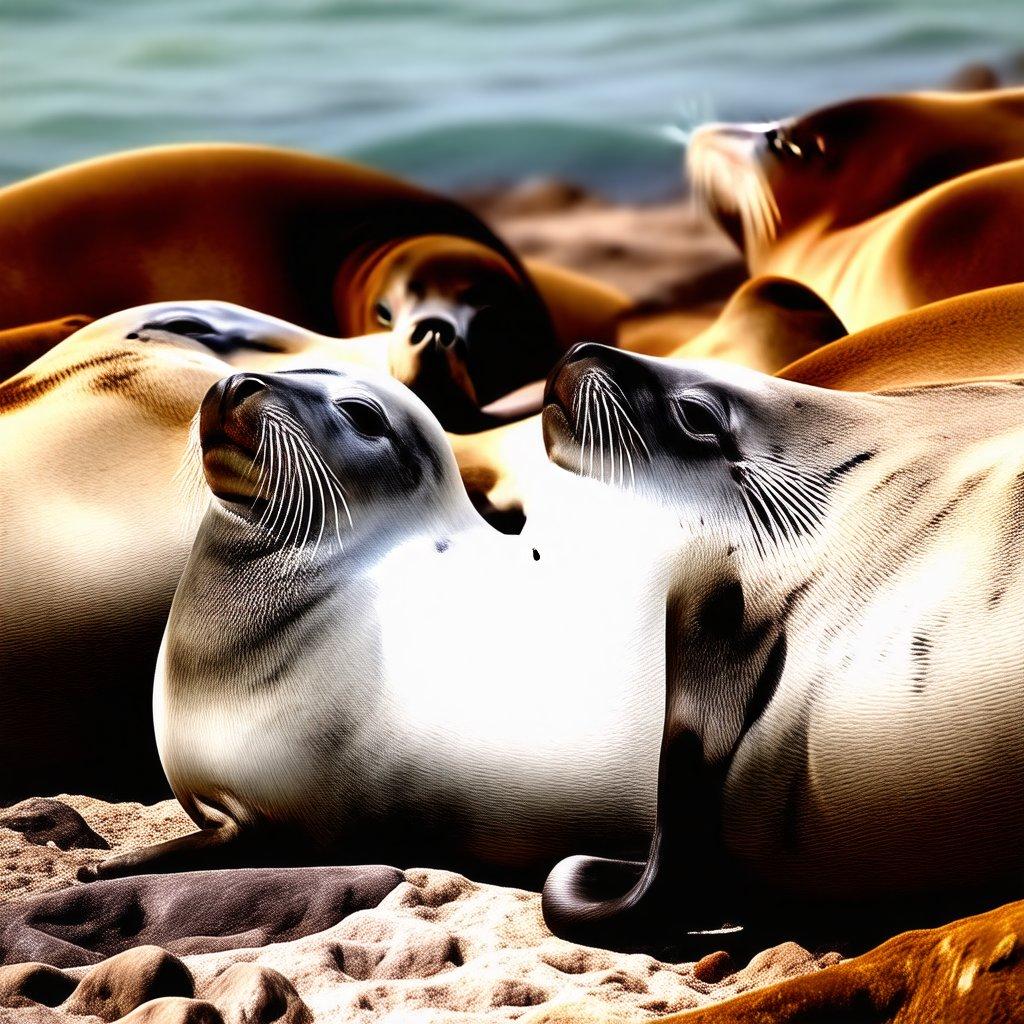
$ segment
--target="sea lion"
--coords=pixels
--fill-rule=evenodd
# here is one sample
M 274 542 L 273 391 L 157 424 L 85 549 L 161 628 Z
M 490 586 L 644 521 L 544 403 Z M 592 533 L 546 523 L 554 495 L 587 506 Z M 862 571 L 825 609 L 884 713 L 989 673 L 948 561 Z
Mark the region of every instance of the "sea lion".
M 553 373 L 543 417 L 548 453 L 559 466 L 625 487 L 676 524 L 678 553 L 667 608 L 667 693 L 655 837 L 645 863 L 576 857 L 557 866 L 544 886 L 544 915 L 555 933 L 580 941 L 629 947 L 689 930 L 714 929 L 742 914 L 788 926 L 803 905 L 817 922 L 871 907 L 889 921 L 903 905 L 917 912 L 1018 891 L 1024 859 L 1024 711 L 1021 546 L 1024 542 L 1024 437 L 1021 381 L 976 382 L 871 394 L 826 391 L 719 363 L 677 363 L 581 345 Z
M 1018 378 L 1024 376 L 1024 283 L 987 289 L 933 303 L 835 341 L 809 353 L 777 371 L 779 377 L 821 387 L 854 391 L 869 391 L 997 377 Z
M 7 272 L 0 278 L 0 329 L 45 321 L 77 311 L 96 317 L 145 303 L 194 296 L 237 303 L 325 335 L 360 336 L 377 330 L 390 333 L 389 363 L 397 376 L 421 395 L 449 428 L 467 430 L 477 425 L 480 407 L 523 384 L 542 377 L 570 344 L 593 336 L 594 316 L 578 316 L 592 290 L 581 280 L 542 274 L 546 300 L 555 306 L 560 339 L 533 281 L 514 254 L 475 216 L 458 203 L 362 166 L 309 154 L 253 145 L 206 144 L 165 146 L 117 154 L 52 171 L 0 190 L 0 247 Z M 52 274 L 54 253 L 60 253 L 61 273 Z
M 737 364 L 766 373 L 774 373 L 804 356 L 846 335 L 846 328 L 831 308 L 815 292 L 795 280 L 769 275 L 749 280 L 735 292 L 713 323 L 695 337 L 662 354 L 675 359 L 716 359 Z
M 742 248 L 752 275 L 771 274 L 794 278 L 822 295 L 849 330 L 857 330 L 919 306 L 961 293 L 1024 279 L 1024 261 L 1012 230 L 1024 209 L 1024 89 L 966 94 L 929 93 L 864 98 L 834 105 L 793 120 L 755 125 L 710 124 L 695 130 L 687 153 L 690 178 L 712 215 Z
M 620 546 L 606 543 L 621 520 L 618 502 L 601 512 L 610 491 L 553 469 L 552 518 L 532 516 L 522 536 L 507 537 L 486 526 L 469 503 L 441 428 L 420 400 L 385 376 L 338 371 L 235 375 L 213 386 L 202 405 L 201 428 L 204 473 L 214 495 L 175 596 L 157 670 L 154 710 L 161 759 L 174 792 L 202 831 L 152 848 L 110 858 L 82 878 L 272 859 L 440 865 L 482 878 L 539 882 L 554 859 L 585 840 L 604 850 L 644 846 L 650 827 L 661 720 L 663 600 L 656 595 L 661 568 L 651 532 Z M 582 503 L 591 510 L 589 524 L 570 531 Z
M 150 701 L 152 677 L 166 615 L 198 521 L 192 514 L 193 500 L 178 473 L 188 444 L 190 422 L 211 383 L 242 368 L 260 369 L 340 363 L 336 355 L 378 357 L 377 338 L 344 344 L 222 302 L 151 305 L 116 314 L 86 326 L 0 387 L 0 479 L 6 481 L 0 507 L 4 541 L 0 549 L 0 681 L 0 803 L 29 795 L 73 789 L 122 798 L 151 798 L 167 792 L 152 736 Z

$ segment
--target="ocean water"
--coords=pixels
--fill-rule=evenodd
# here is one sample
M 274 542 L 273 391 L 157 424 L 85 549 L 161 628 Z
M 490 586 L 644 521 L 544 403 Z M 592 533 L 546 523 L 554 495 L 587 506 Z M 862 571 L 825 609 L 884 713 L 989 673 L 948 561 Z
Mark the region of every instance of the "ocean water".
M 668 123 L 691 124 L 706 118 L 757 119 L 795 113 L 847 95 L 940 85 L 965 63 L 982 61 L 1020 77 L 1024 35 L 1023 0 L 593 0 L 70 0 L 0 0 L 0 183 L 119 148 L 186 140 L 262 141 L 362 159 L 444 189 L 466 189 L 551 174 L 570 178 L 618 198 L 654 198 L 677 187 L 680 150 L 659 130 Z

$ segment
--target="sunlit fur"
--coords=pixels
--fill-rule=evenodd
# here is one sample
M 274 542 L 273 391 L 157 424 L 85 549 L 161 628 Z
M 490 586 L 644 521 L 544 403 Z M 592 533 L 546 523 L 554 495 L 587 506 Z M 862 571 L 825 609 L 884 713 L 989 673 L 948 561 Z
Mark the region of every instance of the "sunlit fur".
M 161 758 L 176 794 L 204 832 L 190 843 L 223 845 L 226 861 L 243 864 L 250 844 L 271 832 L 288 856 L 436 865 L 537 884 L 553 860 L 583 843 L 617 854 L 644 848 L 651 819 L 663 690 L 664 568 L 660 555 L 671 536 L 659 520 L 618 545 L 624 507 L 647 522 L 628 496 L 549 467 L 548 502 L 534 508 L 522 536 L 496 534 L 472 509 L 440 427 L 422 403 L 390 378 L 283 374 L 258 378 L 266 387 L 230 402 L 232 381 L 218 386 L 204 404 L 204 461 L 214 494 L 169 616 L 153 703 Z M 616 479 L 630 480 L 625 450 L 644 451 L 612 389 L 587 399 L 623 438 L 613 443 Z M 340 413 L 357 385 L 383 409 L 392 427 L 380 437 L 366 437 Z M 164 850 L 113 859 L 106 874 L 159 869 Z M 235 459 L 236 443 L 251 454 Z

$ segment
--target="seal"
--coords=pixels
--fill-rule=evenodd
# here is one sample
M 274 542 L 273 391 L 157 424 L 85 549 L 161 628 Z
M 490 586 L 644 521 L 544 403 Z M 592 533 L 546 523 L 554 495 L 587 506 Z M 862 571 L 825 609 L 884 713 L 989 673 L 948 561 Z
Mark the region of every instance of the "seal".
M 737 364 L 766 373 L 773 373 L 847 334 L 846 328 L 833 311 L 815 292 L 795 280 L 765 274 L 746 282 L 734 293 L 713 323 L 699 334 L 665 353 L 640 353 L 649 355 L 663 354 L 676 359 L 716 359 Z
M 240 368 L 268 369 L 340 363 L 337 353 L 376 359 L 377 338 L 344 344 L 223 302 L 162 303 L 125 311 L 87 325 L 0 387 L 0 477 L 8 483 L 0 503 L 4 532 L 0 564 L 4 624 L 0 638 L 0 801 L 76 788 L 115 798 L 153 799 L 167 793 L 153 738 L 150 691 L 162 630 L 199 518 L 189 476 L 179 473 L 189 445 L 190 423 L 210 385 Z
M 928 93 L 864 98 L 834 105 L 788 121 L 754 125 L 710 124 L 694 132 L 688 152 L 689 175 L 711 214 L 742 249 L 752 274 L 772 274 L 796 279 L 822 296 L 849 330 L 858 330 L 934 300 L 1024 279 L 1024 261 L 1011 241 L 1011 226 L 1019 215 L 1024 152 L 1024 89 L 964 94 Z
M 872 394 L 826 391 L 719 363 L 676 363 L 581 345 L 554 372 L 543 417 L 548 453 L 561 467 L 628 488 L 675 523 L 678 539 L 667 608 L 666 710 L 658 789 L 658 822 L 647 860 L 636 864 L 578 856 L 556 866 L 544 888 L 544 915 L 555 933 L 578 941 L 632 947 L 692 931 L 716 931 L 743 915 L 789 927 L 805 908 L 810 922 L 842 919 L 868 907 L 890 922 L 899 907 L 920 913 L 1018 890 L 1024 847 L 1024 765 L 1021 604 L 1024 588 L 1020 559 L 1024 460 L 1020 380 L 943 385 Z
M 176 796 L 202 830 L 178 840 L 111 858 L 81 877 L 299 859 L 443 866 L 482 878 L 539 882 L 554 860 L 585 840 L 602 849 L 644 848 L 650 833 L 661 722 L 663 599 L 656 596 L 661 564 L 643 538 L 620 548 L 606 542 L 621 519 L 620 499 L 607 489 L 550 469 L 562 492 L 547 523 L 531 518 L 522 536 L 504 536 L 486 525 L 470 505 L 442 430 L 419 399 L 390 379 L 362 371 L 236 374 L 212 387 L 201 408 L 202 465 L 214 496 L 175 596 L 157 670 L 154 709 L 161 760 Z M 572 531 L 582 502 L 600 522 Z M 608 494 L 617 500 L 602 514 Z
M 1024 348 L 1021 344 L 1020 325 L 1024 320 L 1024 285 L 1010 285 L 973 292 L 924 306 L 811 351 L 777 372 L 780 377 L 820 387 L 854 391 L 871 391 L 999 377 L 1014 379 L 1024 376 Z
M 579 316 L 597 285 L 540 270 L 548 303 L 560 308 L 554 316 L 563 337 L 556 336 L 545 302 L 515 255 L 474 215 L 458 203 L 362 166 L 308 154 L 258 146 L 217 144 L 169 146 L 133 151 L 70 166 L 0 189 L 0 244 L 10 271 L 0 283 L 0 329 L 47 321 L 76 311 L 96 318 L 144 303 L 198 297 L 234 302 L 325 335 L 357 336 L 384 330 L 390 335 L 389 363 L 399 378 L 423 396 L 448 428 L 465 430 L 478 426 L 479 407 L 530 381 L 542 378 L 566 348 L 593 335 L 594 315 Z M 51 274 L 53 252 L 62 253 L 62 274 Z M 606 323 L 598 333 L 606 341 L 613 326 Z

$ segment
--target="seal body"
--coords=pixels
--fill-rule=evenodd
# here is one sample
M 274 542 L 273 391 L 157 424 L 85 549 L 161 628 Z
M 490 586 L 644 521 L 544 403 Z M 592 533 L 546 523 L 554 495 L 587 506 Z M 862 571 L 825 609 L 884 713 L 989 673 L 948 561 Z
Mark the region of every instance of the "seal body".
M 202 430 L 205 474 L 216 497 L 200 529 L 168 620 L 154 695 L 160 756 L 175 793 L 203 830 L 173 845 L 111 859 L 98 868 L 102 876 L 267 856 L 429 864 L 475 872 L 477 877 L 538 881 L 553 859 L 584 839 L 607 851 L 643 847 L 650 832 L 661 719 L 663 600 L 657 596 L 660 563 L 640 543 L 620 548 L 607 542 L 621 515 L 611 512 L 599 530 L 566 531 L 564 523 L 531 521 L 517 538 L 487 528 L 471 508 L 442 431 L 420 402 L 389 380 L 360 373 L 237 375 L 216 385 L 203 403 Z M 601 507 L 601 487 L 572 480 L 551 508 L 564 511 L 574 501 Z
M 779 377 L 820 387 L 852 391 L 869 391 L 996 378 L 1017 379 L 1024 375 L 1024 347 L 1021 343 L 1020 325 L 1024 320 L 1024 285 L 1015 284 L 972 292 L 921 307 L 818 348 L 776 371 Z
M 480 405 L 545 374 L 562 350 L 582 337 L 556 338 L 544 303 L 520 262 L 484 224 L 460 204 L 361 166 L 303 153 L 247 145 L 181 145 L 135 151 L 73 165 L 0 189 L 0 242 L 7 268 L 0 282 L 0 328 L 17 327 L 77 313 L 96 317 L 145 303 L 190 298 L 218 299 L 250 307 L 322 334 L 352 336 L 383 330 L 391 334 L 391 360 L 404 382 L 421 391 L 449 427 L 471 425 Z M 61 252 L 62 273 L 51 274 L 53 252 Z M 547 298 L 558 301 L 559 289 L 548 289 Z M 571 331 L 575 319 L 560 320 Z
M 4 622 L 0 640 L 0 794 L 7 799 L 74 788 L 118 798 L 150 798 L 166 792 L 152 734 L 150 700 L 152 675 L 167 612 L 197 525 L 197 498 L 204 502 L 201 477 L 194 489 L 182 471 L 193 416 L 210 384 L 244 366 L 254 369 L 336 363 L 339 355 L 375 357 L 360 341 L 339 342 L 224 303 L 155 304 L 117 314 L 84 327 L 0 387 L 0 476 L 7 484 L 0 502 L 4 539 L 0 556 L 0 582 Z
M 929 93 L 859 99 L 831 106 L 789 121 L 758 125 L 709 124 L 695 131 L 688 156 L 689 173 L 714 217 L 742 248 L 752 273 L 792 277 L 819 293 L 849 330 L 858 330 L 921 305 L 969 291 L 1021 281 L 1024 268 L 1011 241 L 1009 225 L 1017 221 L 1024 146 L 1024 92 L 1020 89 L 959 95 Z
M 784 916 L 800 903 L 850 908 L 871 906 L 885 916 L 911 901 L 1012 889 L 1020 876 L 1024 827 L 1020 600 L 1024 590 L 1017 552 L 1021 535 L 1021 392 L 1017 382 L 981 382 L 872 394 L 825 391 L 714 363 L 672 363 L 581 345 L 554 376 L 544 417 L 549 453 L 561 466 L 592 473 L 591 465 L 662 510 L 682 529 L 669 600 L 666 715 L 659 786 L 659 823 L 647 862 L 636 866 L 575 858 L 556 868 L 545 889 L 545 913 L 556 932 L 584 939 L 639 945 L 666 928 L 715 929 L 726 919 L 767 904 Z M 594 441 L 582 426 L 601 400 L 618 402 L 631 426 Z M 631 451 L 633 472 L 610 472 L 611 461 Z M 694 875 L 708 879 L 706 900 L 687 887 Z

